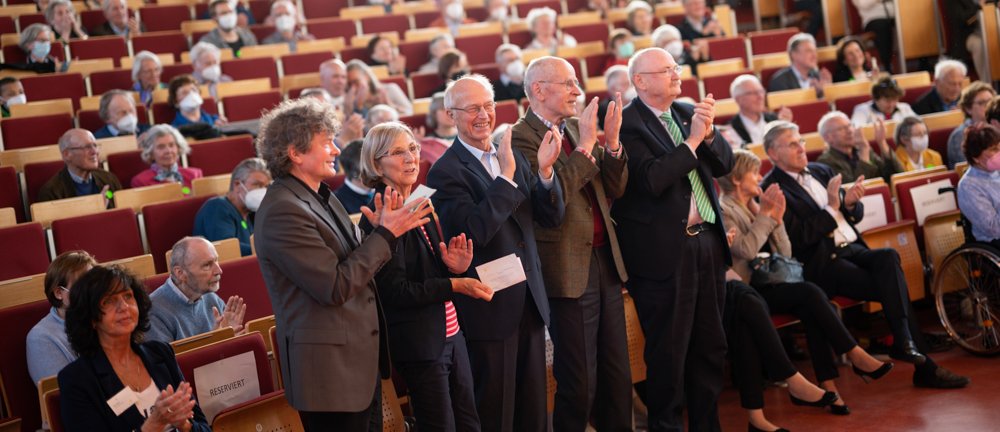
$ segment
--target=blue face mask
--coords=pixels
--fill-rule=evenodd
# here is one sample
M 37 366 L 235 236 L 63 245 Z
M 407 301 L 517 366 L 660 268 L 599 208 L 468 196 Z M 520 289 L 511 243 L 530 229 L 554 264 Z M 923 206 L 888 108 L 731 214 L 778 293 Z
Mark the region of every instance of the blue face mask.
M 50 52 L 51 48 L 51 43 L 48 41 L 36 41 L 31 49 L 31 53 L 32 57 L 39 59 L 43 59 L 47 57 Z
M 635 47 L 633 42 L 629 41 L 620 44 L 617 48 L 618 56 L 622 58 L 627 58 L 632 56 L 635 51 Z

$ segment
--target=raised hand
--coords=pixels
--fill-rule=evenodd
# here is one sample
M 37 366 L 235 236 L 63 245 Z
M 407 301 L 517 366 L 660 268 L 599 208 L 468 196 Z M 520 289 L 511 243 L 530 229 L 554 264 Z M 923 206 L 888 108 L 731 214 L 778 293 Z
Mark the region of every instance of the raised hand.
M 879 147 L 881 153 L 884 157 L 888 156 L 888 152 L 890 151 L 886 138 L 887 133 L 884 121 L 881 119 L 876 119 L 874 126 L 874 135 L 875 141 Z
M 364 135 L 363 133 L 364 129 L 364 119 L 360 114 L 352 113 L 344 120 L 338 139 L 339 142 L 345 144 L 358 139 L 363 139 Z
M 620 92 L 616 92 L 615 97 L 608 105 L 604 123 L 605 143 L 605 148 L 609 151 L 616 151 L 620 149 L 619 136 L 620 127 L 622 122 L 622 101 Z
M 238 334 L 244 332 L 244 323 L 246 308 L 243 298 L 239 296 L 231 296 L 228 300 L 224 310 L 221 314 L 216 307 L 212 308 L 213 314 L 215 321 L 215 328 L 230 327 Z
M 781 214 L 777 214 L 778 208 L 782 205 L 778 203 L 779 195 L 783 200 L 783 195 L 777 184 L 772 184 L 760 195 L 759 215 L 763 216 L 767 216 L 777 221 L 780 221 L 783 214 L 783 207 L 781 210 Z
M 150 410 L 149 415 L 143 425 L 143 431 L 162 431 L 168 426 L 172 426 L 182 431 L 189 431 L 191 426 L 187 419 L 193 418 L 193 409 L 196 403 L 192 395 L 193 391 L 191 385 L 187 382 L 181 382 L 175 391 L 171 384 L 162 390 Z
M 479 280 L 472 278 L 452 278 L 451 280 L 453 292 L 465 295 L 470 297 L 484 300 L 488 302 L 492 300 L 494 292 L 491 288 L 483 284 Z
M 829 207 L 840 210 L 839 209 L 841 203 L 840 196 L 840 191 L 842 183 L 842 174 L 837 174 L 830 180 L 827 187 L 828 199 L 828 203 Z
M 442 259 L 449 271 L 453 274 L 462 274 L 467 271 L 473 257 L 473 243 L 472 239 L 467 239 L 464 233 L 452 238 L 447 246 L 444 242 L 439 242 L 439 247 Z
M 365 206 L 361 207 L 361 212 L 374 227 L 383 226 L 397 238 L 406 232 L 429 222 L 428 216 L 432 210 L 429 199 L 424 198 L 404 206 L 404 198 L 391 188 L 386 188 L 385 194 L 376 194 L 374 201 L 375 211 Z
M 582 147 L 589 155 L 591 153 L 597 141 L 598 129 L 597 113 L 598 111 L 598 98 L 594 97 L 581 113 L 579 116 L 579 123 L 580 139 L 577 146 Z
M 691 122 L 690 132 L 687 142 L 690 147 L 694 150 L 706 139 L 712 129 L 714 120 L 714 107 L 715 101 L 712 94 L 709 94 L 695 105 L 694 112 Z
M 511 143 L 512 132 L 512 128 L 507 128 L 504 133 L 497 151 L 498 162 L 502 175 L 508 179 L 513 180 L 516 169 L 516 164 Z
M 786 106 L 782 105 L 777 112 L 778 117 L 780 120 L 791 121 L 793 120 L 793 112 Z
M 847 209 L 852 210 L 855 206 L 865 194 L 865 187 L 863 184 L 865 178 L 863 174 L 857 178 L 852 186 L 845 192 L 844 203 Z
M 537 157 L 540 173 L 543 178 L 548 179 L 552 178 L 553 172 L 552 167 L 561 151 L 562 136 L 554 125 L 545 135 L 537 151 Z

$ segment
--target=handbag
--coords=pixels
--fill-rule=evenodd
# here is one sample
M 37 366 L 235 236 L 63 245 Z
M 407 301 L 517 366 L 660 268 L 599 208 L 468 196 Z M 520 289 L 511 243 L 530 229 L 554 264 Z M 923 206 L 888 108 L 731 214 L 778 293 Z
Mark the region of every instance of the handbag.
M 760 287 L 784 283 L 795 283 L 804 281 L 803 274 L 803 265 L 795 259 L 778 254 L 770 254 L 762 251 L 757 257 L 750 261 L 749 265 L 752 272 L 750 284 L 756 287 Z

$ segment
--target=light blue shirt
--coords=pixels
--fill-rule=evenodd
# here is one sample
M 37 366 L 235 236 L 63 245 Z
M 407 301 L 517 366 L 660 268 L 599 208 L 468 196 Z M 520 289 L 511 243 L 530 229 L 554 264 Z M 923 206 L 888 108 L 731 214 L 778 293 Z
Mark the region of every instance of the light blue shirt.
M 27 349 L 27 362 L 29 373 L 33 382 L 37 384 L 41 379 L 56 375 L 64 367 L 78 358 L 78 356 L 69 344 L 66 332 L 64 319 L 59 317 L 56 308 L 52 307 L 49 313 L 32 328 L 27 335 L 26 341 Z
M 968 170 L 960 181 L 957 190 L 959 207 L 961 211 L 972 224 L 972 233 L 976 240 L 987 242 L 1000 239 L 1000 171 L 987 172 L 971 165 Z
M 466 143 L 459 137 L 458 140 L 484 167 L 490 173 L 494 173 L 494 177 L 498 177 L 504 179 L 515 188 L 519 187 L 513 180 L 508 178 L 502 174 L 499 165 L 496 149 L 491 146 L 491 151 L 487 152 Z M 545 189 L 550 189 L 554 179 L 554 170 L 553 175 L 547 179 L 542 176 L 540 172 L 538 174 L 540 181 Z M 485 154 L 489 154 L 490 166 L 483 160 Z

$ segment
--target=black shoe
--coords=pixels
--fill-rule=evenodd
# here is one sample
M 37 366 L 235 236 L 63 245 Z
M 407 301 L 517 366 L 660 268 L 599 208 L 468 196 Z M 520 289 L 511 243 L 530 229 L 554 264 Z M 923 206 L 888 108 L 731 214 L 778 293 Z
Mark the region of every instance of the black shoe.
M 751 423 L 748 423 L 748 432 L 790 432 L 790 431 L 784 428 L 779 428 L 773 431 L 768 431 L 761 429 L 758 428 Z
M 804 406 L 821 407 L 820 408 L 831 405 L 839 399 L 838 395 L 834 392 L 830 391 L 826 391 L 822 397 L 815 401 L 806 401 L 796 397 L 789 392 L 790 401 L 795 405 Z
M 862 370 L 856 366 L 852 366 L 853 372 L 860 377 L 867 383 L 879 379 L 885 375 L 893 368 L 894 364 L 891 362 L 884 362 L 880 367 L 875 370 L 871 372 L 866 372 Z
M 920 353 L 917 349 L 913 341 L 908 341 L 901 344 L 894 345 L 890 350 L 889 353 L 890 358 L 901 361 L 918 365 L 923 364 L 927 360 L 926 356 Z
M 941 389 L 954 389 L 966 387 L 971 381 L 968 377 L 958 375 L 942 367 L 938 367 L 931 373 L 927 373 L 915 372 L 913 376 L 913 384 L 917 387 Z
M 829 407 L 832 414 L 840 416 L 845 416 L 850 414 L 851 412 L 849 408 L 846 404 L 844 405 L 835 405 L 831 404 Z

